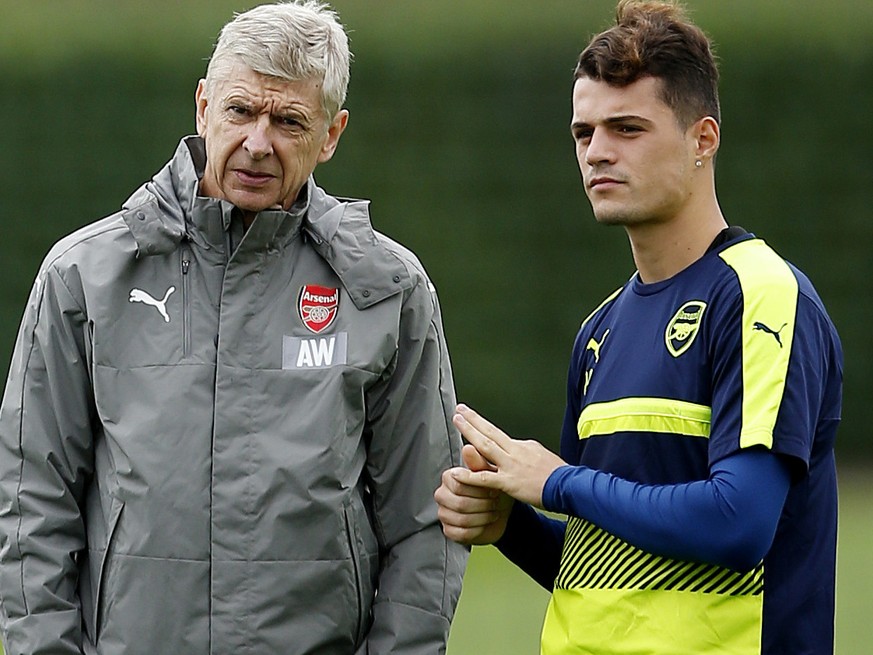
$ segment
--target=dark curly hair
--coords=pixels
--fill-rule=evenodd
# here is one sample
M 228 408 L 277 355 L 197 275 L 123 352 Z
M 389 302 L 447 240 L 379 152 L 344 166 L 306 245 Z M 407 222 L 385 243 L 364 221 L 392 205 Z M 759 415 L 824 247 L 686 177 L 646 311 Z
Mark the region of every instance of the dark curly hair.
M 689 21 L 682 7 L 677 2 L 643 0 L 621 0 L 617 5 L 615 26 L 595 36 L 579 57 L 573 80 L 586 77 L 616 86 L 627 86 L 644 77 L 653 77 L 661 80 L 661 97 L 672 110 L 683 129 L 705 116 L 712 116 L 717 122 L 721 121 L 718 94 L 718 69 L 709 39 L 701 29 Z

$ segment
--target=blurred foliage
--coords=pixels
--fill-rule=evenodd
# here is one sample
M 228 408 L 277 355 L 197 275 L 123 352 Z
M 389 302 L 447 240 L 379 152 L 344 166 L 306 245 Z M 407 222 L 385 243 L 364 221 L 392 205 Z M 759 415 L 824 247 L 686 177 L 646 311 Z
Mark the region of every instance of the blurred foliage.
M 614 3 L 601 0 L 532 2 L 339 0 L 333 3 L 349 28 L 355 57 L 348 103 L 352 116 L 336 158 L 316 171 L 320 184 L 335 194 L 371 198 L 375 225 L 419 254 L 439 289 L 459 396 L 518 436 L 534 436 L 555 447 L 563 411 L 567 357 L 579 322 L 634 271 L 623 231 L 596 226 L 581 187 L 569 135 L 571 72 L 576 56 L 591 34 L 609 24 Z M 869 118 L 873 64 L 873 3 L 832 0 L 696 2 L 686 3 L 716 43 L 722 67 L 723 142 L 718 164 L 719 196 L 728 219 L 760 235 L 812 277 L 842 335 L 846 357 L 844 423 L 837 448 L 841 455 L 873 457 L 873 441 L 864 438 L 873 410 L 865 395 L 873 388 L 873 342 L 866 332 L 873 319 L 873 218 Z M 0 90 L 8 113 L 0 138 L 0 211 L 6 231 L 0 245 L 0 360 L 6 366 L 21 312 L 39 260 L 57 237 L 112 211 L 169 157 L 180 137 L 193 131 L 193 93 L 220 26 L 234 13 L 257 3 L 222 0 L 153 1 L 39 0 L 29 3 L 0 0 Z
M 519 436 L 535 436 L 554 447 L 562 416 L 567 358 L 579 322 L 634 270 L 622 231 L 596 226 L 582 191 L 569 137 L 570 75 L 578 50 L 612 19 L 613 0 L 505 0 L 334 0 L 350 34 L 355 55 L 348 105 L 353 117 L 334 161 L 317 170 L 319 183 L 336 194 L 372 198 L 375 225 L 412 248 L 422 258 L 439 289 L 459 395 Z M 718 163 L 719 196 L 728 219 L 756 232 L 811 275 L 842 335 L 846 361 L 844 422 L 837 445 L 841 460 L 873 459 L 873 440 L 865 439 L 873 414 L 867 395 L 873 388 L 873 341 L 866 331 L 873 321 L 873 166 L 869 163 L 873 62 L 873 3 L 850 0 L 687 0 L 693 15 L 715 40 L 722 66 L 723 141 Z M 58 237 L 113 210 L 169 157 L 180 137 L 193 131 L 193 93 L 221 24 L 257 2 L 238 0 L 0 0 L 0 94 L 7 112 L 0 136 L 0 279 L 0 366 L 7 365 L 20 315 L 39 260 Z M 521 652 L 535 646 L 546 595 L 519 574 L 507 577 L 507 563 L 484 558 L 480 549 L 472 560 L 449 651 Z M 869 600 L 869 473 L 841 476 L 841 519 L 837 625 L 839 654 L 860 653 L 870 643 Z

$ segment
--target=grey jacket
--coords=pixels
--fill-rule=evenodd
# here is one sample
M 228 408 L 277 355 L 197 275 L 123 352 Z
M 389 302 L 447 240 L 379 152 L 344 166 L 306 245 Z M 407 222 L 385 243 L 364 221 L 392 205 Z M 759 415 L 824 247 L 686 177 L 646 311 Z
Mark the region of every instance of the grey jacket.
M 460 439 L 450 422 L 455 396 L 435 291 L 413 254 L 371 229 L 366 202 L 339 201 L 308 182 L 304 199 L 290 211 L 262 211 L 243 236 L 238 211 L 225 202 L 196 196 L 205 156 L 201 139 L 192 136 L 182 141 L 173 159 L 116 213 L 56 243 L 40 269 L 19 333 L 0 412 L 0 613 L 6 654 L 319 654 L 386 653 L 428 655 L 443 653 L 468 551 L 442 537 L 432 496 L 442 470 L 459 462 Z

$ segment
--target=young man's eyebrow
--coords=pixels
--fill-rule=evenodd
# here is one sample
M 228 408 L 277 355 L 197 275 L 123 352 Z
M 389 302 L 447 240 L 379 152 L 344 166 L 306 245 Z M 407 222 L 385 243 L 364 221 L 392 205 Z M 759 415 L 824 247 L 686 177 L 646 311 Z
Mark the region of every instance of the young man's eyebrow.
M 622 115 L 612 116 L 603 120 L 602 122 L 607 125 L 621 124 L 623 123 L 632 122 L 643 123 L 648 125 L 652 123 L 652 121 L 642 116 L 630 114 L 626 115 Z M 592 127 L 592 123 L 585 121 L 573 121 L 570 126 L 572 130 Z
M 631 122 L 650 124 L 652 121 L 642 116 L 630 114 L 626 115 L 621 115 L 607 118 L 603 123 L 610 124 L 617 124 Z

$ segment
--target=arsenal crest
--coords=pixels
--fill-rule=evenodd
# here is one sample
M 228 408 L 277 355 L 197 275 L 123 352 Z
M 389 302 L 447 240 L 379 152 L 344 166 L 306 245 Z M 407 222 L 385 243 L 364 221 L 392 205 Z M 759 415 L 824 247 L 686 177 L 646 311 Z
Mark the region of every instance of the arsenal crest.
M 688 350 L 694 341 L 699 330 L 706 305 L 703 301 L 688 301 L 676 313 L 667 326 L 665 334 L 666 347 L 673 357 L 678 357 Z
M 317 285 L 306 285 L 301 288 L 298 300 L 298 313 L 304 325 L 312 332 L 317 334 L 322 332 L 332 324 L 337 314 L 339 298 L 339 292 L 337 288 L 330 288 Z

